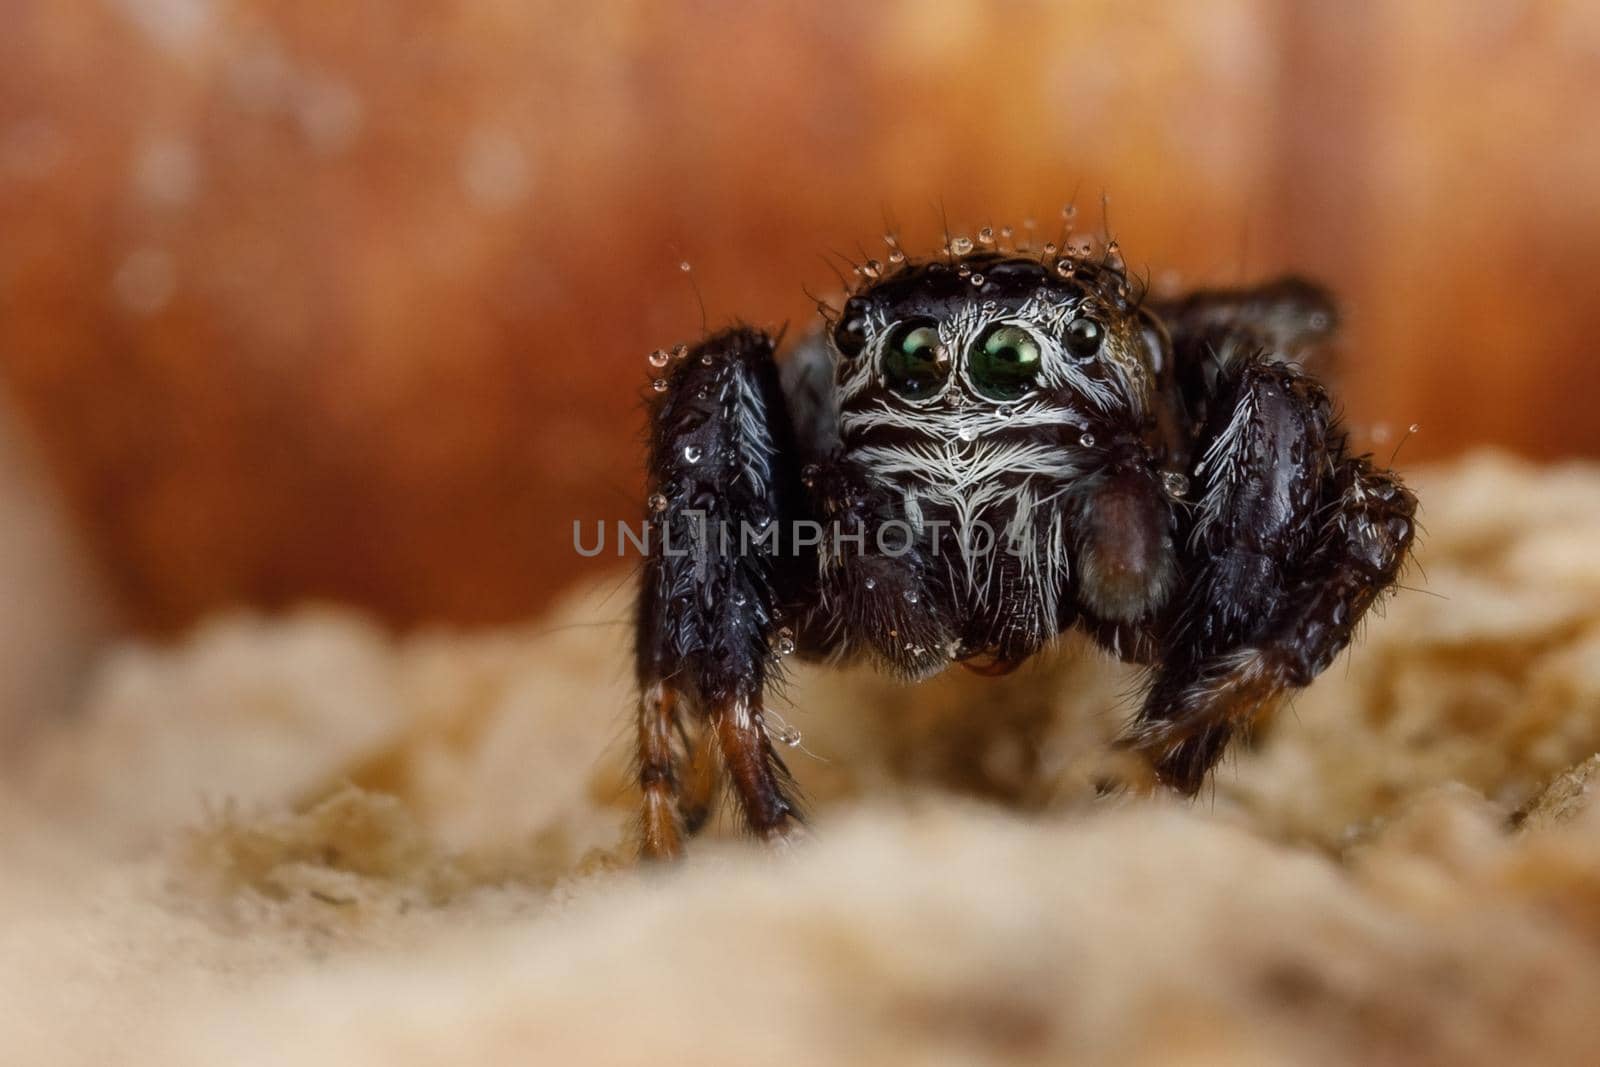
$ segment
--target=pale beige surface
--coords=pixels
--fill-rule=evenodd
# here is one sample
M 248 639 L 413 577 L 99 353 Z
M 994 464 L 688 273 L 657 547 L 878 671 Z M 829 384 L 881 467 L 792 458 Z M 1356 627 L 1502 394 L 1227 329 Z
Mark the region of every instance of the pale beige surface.
M 7 397 L 0 393 L 0 772 L 4 771 L 18 739 L 38 723 L 62 713 L 78 699 L 83 673 L 95 650 L 111 629 L 114 617 L 102 581 L 91 564 L 42 461 Z
M 1361 644 L 1222 772 L 1199 804 L 1092 795 L 1108 737 L 1127 710 L 1136 674 L 1071 646 L 1060 660 L 997 683 L 958 674 L 914 690 L 862 675 L 798 670 L 782 715 L 805 735 L 792 760 L 816 807 L 813 838 L 779 857 L 733 841 L 705 841 L 685 867 L 643 880 L 615 854 L 626 823 L 627 589 L 596 588 L 527 631 L 390 638 L 349 615 L 310 611 L 282 621 L 222 618 L 170 650 L 122 647 L 103 657 L 81 717 L 29 747 L 0 807 L 0 1063 L 323 1064 L 1074 1062 L 1593 1062 L 1600 1030 L 1600 806 L 1593 805 L 1600 724 L 1600 470 L 1529 467 L 1487 455 L 1417 476 L 1428 540 L 1418 567 Z

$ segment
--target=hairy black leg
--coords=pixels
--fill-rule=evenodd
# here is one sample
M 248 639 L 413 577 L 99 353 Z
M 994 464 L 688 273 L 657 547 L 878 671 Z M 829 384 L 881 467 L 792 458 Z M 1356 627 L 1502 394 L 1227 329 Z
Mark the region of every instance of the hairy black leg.
M 1248 288 L 1199 290 L 1173 300 L 1152 302 L 1151 307 L 1167 329 L 1172 343 L 1176 376 L 1196 422 L 1203 424 L 1210 418 L 1210 404 L 1244 363 L 1263 359 L 1292 363 L 1325 376 L 1331 369 L 1330 344 L 1337 330 L 1339 318 L 1334 298 L 1322 287 L 1298 277 L 1286 277 Z
M 713 741 L 751 830 L 765 838 L 781 832 L 797 815 L 784 770 L 767 736 L 761 709 L 763 692 L 787 637 L 785 612 L 802 599 L 806 573 L 816 562 L 795 555 L 783 540 L 803 506 L 792 435 L 768 336 L 738 327 L 713 336 L 689 351 L 669 373 L 666 389 L 652 414 L 649 466 L 652 534 L 637 617 L 637 671 L 640 688 L 639 783 L 644 794 L 642 853 L 649 858 L 673 857 L 708 812 L 712 791 L 701 778 L 711 773 Z M 691 748 L 677 716 L 689 717 L 706 742 L 692 753 L 687 795 L 679 746 Z
M 804 463 L 821 462 L 838 451 L 841 446 L 834 362 L 824 335 L 818 333 L 803 338 L 794 346 L 780 366 L 782 386 L 795 431 L 797 446 Z
M 1170 632 L 1158 674 L 1127 740 L 1150 757 L 1159 780 L 1186 793 L 1196 792 L 1237 729 L 1276 703 L 1288 690 L 1309 684 L 1345 646 L 1364 612 L 1396 579 L 1412 542 L 1414 499 L 1391 473 L 1375 470 L 1367 460 L 1348 458 L 1320 385 L 1292 367 L 1257 357 L 1241 364 L 1216 395 L 1215 413 L 1200 441 L 1197 516 L 1185 548 L 1186 573 L 1198 576 L 1186 592 L 1182 614 Z
M 837 455 L 808 469 L 807 480 L 822 527 L 819 568 L 820 604 L 812 630 L 821 632 L 824 649 L 865 647 L 890 670 L 907 679 L 923 678 L 948 666 L 954 634 L 946 592 L 933 565 L 938 532 L 921 531 L 909 520 L 906 504 L 899 491 L 870 477 L 855 461 Z
M 1198 290 L 1169 301 L 1152 301 L 1150 306 L 1169 331 L 1180 361 L 1194 361 L 1208 349 L 1216 350 L 1245 334 L 1251 335 L 1268 357 L 1303 364 L 1309 354 L 1331 339 L 1338 326 L 1337 305 L 1329 292 L 1313 282 L 1290 276 L 1247 288 Z

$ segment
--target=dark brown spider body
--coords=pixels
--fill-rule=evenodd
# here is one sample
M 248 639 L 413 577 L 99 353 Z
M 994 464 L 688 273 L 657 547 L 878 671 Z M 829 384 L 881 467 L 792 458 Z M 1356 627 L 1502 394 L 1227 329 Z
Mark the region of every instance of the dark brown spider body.
M 753 831 L 764 838 L 787 831 L 798 817 L 763 711 L 763 693 L 781 655 L 866 656 L 911 680 L 960 662 L 984 673 L 1005 672 L 1075 625 L 1124 658 L 1153 665 L 1154 679 L 1126 743 L 1149 756 L 1160 781 L 1192 794 L 1235 732 L 1291 689 L 1308 684 L 1346 644 L 1366 608 L 1394 582 L 1411 543 L 1414 500 L 1394 476 L 1348 454 L 1324 390 L 1307 372 L 1334 327 L 1333 305 L 1318 287 L 1292 279 L 1249 290 L 1200 293 L 1169 304 L 1143 303 L 1117 263 L 1084 255 L 1028 257 L 986 251 L 878 271 L 847 301 L 827 332 L 799 346 L 779 372 L 770 339 L 748 328 L 727 329 L 689 350 L 658 384 L 650 463 L 652 515 L 660 532 L 646 567 L 637 638 L 645 855 L 672 856 L 705 816 L 721 765 Z

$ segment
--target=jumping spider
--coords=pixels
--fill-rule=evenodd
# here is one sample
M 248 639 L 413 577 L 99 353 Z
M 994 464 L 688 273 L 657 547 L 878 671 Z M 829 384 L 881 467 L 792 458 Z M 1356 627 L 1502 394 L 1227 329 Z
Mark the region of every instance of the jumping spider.
M 782 654 L 842 659 L 862 652 L 904 679 L 922 679 L 956 662 L 988 674 L 1011 670 L 1074 624 L 1121 658 L 1151 667 L 1151 682 L 1123 743 L 1149 760 L 1157 781 L 1193 795 L 1234 734 L 1291 690 L 1308 685 L 1344 649 L 1363 614 L 1395 582 L 1413 539 L 1414 498 L 1394 474 L 1350 453 L 1324 388 L 1303 367 L 1323 358 L 1336 309 L 1324 290 L 1297 279 L 1147 302 L 1111 246 L 1019 256 L 957 238 L 939 258 L 867 264 L 845 304 L 779 368 L 772 337 L 740 325 L 651 360 L 662 369 L 651 414 L 649 514 L 656 524 L 637 614 L 638 757 L 644 856 L 670 858 L 705 821 L 722 774 L 730 781 L 749 830 L 771 840 L 794 830 L 800 817 L 762 700 Z

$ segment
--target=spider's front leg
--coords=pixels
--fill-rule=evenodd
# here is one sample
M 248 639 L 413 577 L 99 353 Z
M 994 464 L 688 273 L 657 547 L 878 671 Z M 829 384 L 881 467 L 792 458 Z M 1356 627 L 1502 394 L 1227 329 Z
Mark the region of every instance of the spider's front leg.
M 1150 758 L 1159 780 L 1186 793 L 1196 792 L 1236 731 L 1276 703 L 1287 691 L 1307 685 L 1345 648 L 1364 613 L 1396 580 L 1413 539 L 1414 498 L 1393 474 L 1347 454 L 1322 387 L 1295 367 L 1256 356 L 1237 360 L 1211 397 L 1211 416 L 1202 431 L 1194 477 L 1198 491 L 1194 524 L 1184 547 L 1184 570 L 1190 577 L 1181 615 L 1166 637 L 1161 667 L 1127 741 Z
M 637 778 L 643 795 L 641 851 L 649 859 L 679 855 L 685 837 L 697 830 L 708 814 L 719 764 L 731 782 L 750 831 L 765 839 L 786 833 L 798 818 L 785 767 L 769 739 L 763 705 L 764 689 L 785 636 L 783 611 L 802 598 L 806 567 L 816 567 L 767 535 L 787 537 L 802 506 L 793 436 L 775 368 L 772 339 L 754 330 L 737 327 L 712 336 L 694 348 L 673 368 L 652 419 L 649 461 L 651 536 L 637 616 L 636 663 L 640 693 Z
M 868 650 L 882 667 L 905 680 L 920 680 L 948 667 L 950 649 L 956 636 L 947 590 L 936 569 L 937 541 L 922 538 L 907 519 L 904 499 L 898 491 L 874 478 L 849 456 L 835 454 L 814 467 L 809 481 L 813 503 L 825 526 L 818 567 L 819 601 L 811 621 L 813 652 Z

